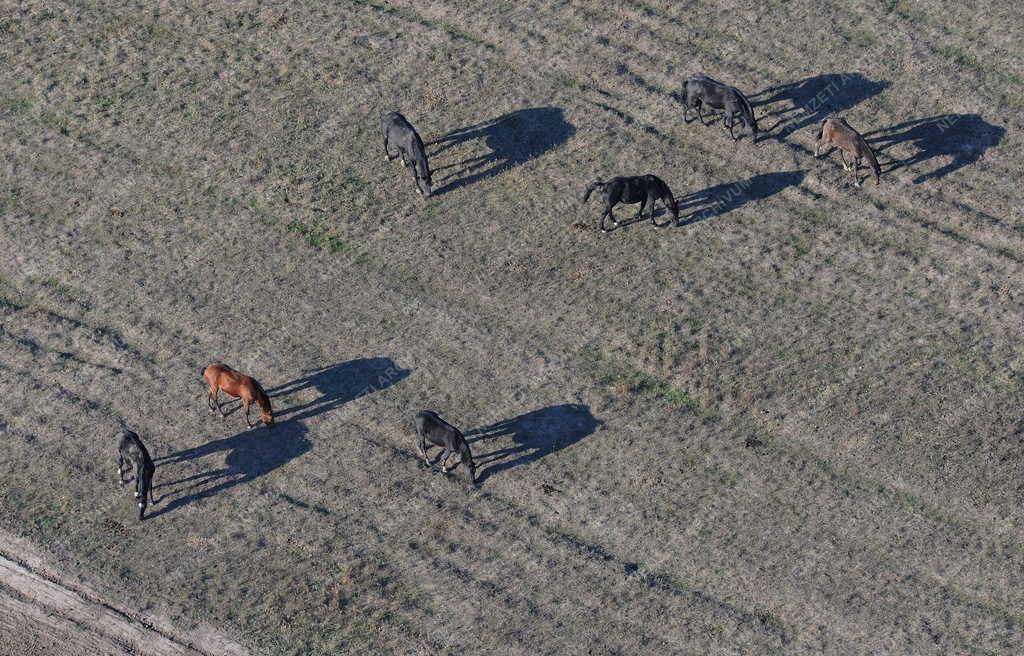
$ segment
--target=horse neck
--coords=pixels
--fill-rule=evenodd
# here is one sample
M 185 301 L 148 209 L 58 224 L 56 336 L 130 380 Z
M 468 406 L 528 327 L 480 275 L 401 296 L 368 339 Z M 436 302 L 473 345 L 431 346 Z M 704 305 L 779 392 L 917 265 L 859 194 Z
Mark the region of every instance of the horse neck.
M 269 412 L 271 408 L 269 398 L 260 385 L 254 381 L 253 384 L 254 399 L 258 406 L 263 410 Z
M 424 178 L 430 177 L 430 172 L 424 148 L 421 141 L 418 142 L 418 146 L 413 155 L 419 169 L 420 176 Z

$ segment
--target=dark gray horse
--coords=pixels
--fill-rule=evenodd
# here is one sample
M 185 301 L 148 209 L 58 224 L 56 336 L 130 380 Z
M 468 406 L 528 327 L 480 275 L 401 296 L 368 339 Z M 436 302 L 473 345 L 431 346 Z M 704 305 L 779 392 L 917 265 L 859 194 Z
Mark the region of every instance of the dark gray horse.
M 403 166 L 407 167 L 412 166 L 417 185 L 417 191 L 428 198 L 431 194 L 431 175 L 422 140 L 416 131 L 403 115 L 397 112 L 389 112 L 383 116 L 381 125 L 383 137 L 386 161 L 390 162 L 394 159 L 389 153 L 389 144 L 392 143 L 397 147 Z
M 688 113 L 691 108 L 695 108 L 703 125 L 707 125 L 703 118 L 702 107 L 706 105 L 714 109 L 724 110 L 723 127 L 727 129 L 734 140 L 738 139 L 733 130 L 737 118 L 743 122 L 744 126 L 751 129 L 754 144 L 757 140 L 758 128 L 750 102 L 737 89 L 698 73 L 683 83 L 684 122 L 689 122 Z
M 443 472 L 448 474 L 447 460 L 457 451 L 460 455 L 461 461 L 467 468 L 471 482 L 476 483 L 476 466 L 468 445 L 462 433 L 456 428 L 444 420 L 436 412 L 425 410 L 418 413 L 415 418 L 416 429 L 418 437 L 417 444 L 420 453 L 427 465 L 431 467 L 438 462 L 441 462 Z M 426 455 L 427 443 L 444 447 L 438 458 L 432 461 Z
M 654 208 L 656 201 L 661 200 L 673 217 L 674 221 L 678 224 L 678 209 L 671 191 L 666 183 L 656 176 L 650 174 L 641 176 L 616 177 L 607 181 L 595 180 L 586 187 L 582 197 L 582 202 L 586 202 L 593 191 L 600 188 L 605 207 L 597 225 L 604 232 L 609 232 L 604 226 L 604 217 L 610 217 L 614 226 L 620 225 L 614 216 L 612 210 L 614 206 L 620 203 L 629 204 L 640 203 L 640 207 L 634 220 L 641 219 L 645 207 L 649 208 L 651 223 L 657 227 L 663 227 L 668 224 L 658 224 L 655 220 Z
M 142 520 L 147 504 L 147 497 L 155 505 L 152 490 L 152 480 L 155 470 L 155 466 L 146 448 L 137 434 L 123 427 L 118 434 L 118 473 L 120 482 L 122 486 L 134 479 L 135 483 L 135 497 L 138 501 L 139 520 Z M 125 470 L 134 470 L 133 479 L 124 480 L 124 474 Z

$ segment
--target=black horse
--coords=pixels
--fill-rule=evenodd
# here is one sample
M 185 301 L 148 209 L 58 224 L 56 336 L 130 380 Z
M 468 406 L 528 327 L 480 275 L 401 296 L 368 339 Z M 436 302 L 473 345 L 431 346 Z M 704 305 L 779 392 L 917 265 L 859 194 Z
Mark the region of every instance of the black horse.
M 442 419 L 436 412 L 425 410 L 418 413 L 415 418 L 416 431 L 418 436 L 417 445 L 420 453 L 427 465 L 431 467 L 438 462 L 441 462 L 443 472 L 448 474 L 447 460 L 457 451 L 460 455 L 461 461 L 467 468 L 471 482 L 476 483 L 476 466 L 468 445 L 462 433 L 456 428 Z M 428 457 L 426 453 L 428 440 L 432 445 L 445 447 L 438 458 L 432 461 Z
M 714 109 L 724 110 L 723 127 L 728 130 L 734 140 L 738 139 L 733 130 L 737 118 L 747 127 L 751 129 L 753 141 L 757 142 L 758 128 L 751 105 L 745 96 L 737 89 L 703 75 L 699 74 L 688 78 L 683 84 L 684 121 L 689 123 L 688 113 L 691 108 L 695 108 L 702 124 L 707 125 L 703 118 L 702 107 L 706 105 Z
M 415 177 L 418 192 L 427 197 L 431 196 L 431 174 L 422 140 L 416 131 L 403 115 L 397 112 L 389 112 L 383 116 L 381 125 L 383 137 L 386 161 L 390 162 L 394 159 L 389 153 L 389 143 L 393 142 L 398 149 L 403 166 L 407 167 L 412 166 Z
M 120 482 L 122 486 L 133 479 L 124 480 L 125 469 L 134 470 L 135 491 L 134 496 L 138 500 L 139 520 L 142 520 L 147 504 L 147 497 L 155 505 L 152 490 L 152 482 L 155 466 L 146 448 L 137 434 L 123 427 L 118 435 L 118 473 Z
M 671 191 L 666 183 L 655 175 L 644 175 L 642 176 L 616 177 L 606 181 L 596 180 L 587 186 L 582 197 L 582 202 L 586 202 L 594 189 L 600 189 L 605 205 L 598 224 L 602 232 L 609 232 L 604 226 L 604 218 L 609 216 L 616 227 L 620 225 L 612 213 L 612 208 L 619 203 L 629 204 L 640 203 L 640 207 L 634 220 L 641 219 L 645 207 L 649 208 L 651 223 L 657 227 L 663 227 L 668 224 L 658 224 L 655 220 L 654 208 L 656 201 L 661 200 L 673 217 L 675 223 L 678 223 L 678 210 Z

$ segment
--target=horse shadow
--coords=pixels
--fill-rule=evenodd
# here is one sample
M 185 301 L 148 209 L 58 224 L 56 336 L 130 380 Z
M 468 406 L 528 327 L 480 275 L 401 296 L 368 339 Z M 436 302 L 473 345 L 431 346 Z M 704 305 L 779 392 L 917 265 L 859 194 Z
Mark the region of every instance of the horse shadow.
M 880 93 L 893 84 L 888 80 L 871 80 L 858 73 L 830 73 L 811 76 L 800 80 L 770 87 L 749 97 L 753 108 L 782 103 L 786 105 L 764 114 L 761 118 L 774 117 L 777 121 L 770 127 L 761 126 L 761 131 L 766 135 L 778 130 L 774 138 L 781 140 L 801 129 L 818 124 L 830 115 L 846 111 L 860 103 Z
M 806 174 L 805 170 L 784 171 L 757 175 L 745 180 L 717 185 L 688 195 L 677 200 L 677 207 L 680 213 L 679 225 L 688 225 L 723 215 L 748 203 L 768 198 L 786 189 L 801 184 Z M 689 212 L 684 218 L 683 212 Z
M 588 406 L 577 404 L 561 404 L 536 410 L 487 426 L 474 429 L 466 433 L 467 443 L 474 445 L 505 436 L 511 436 L 514 445 L 481 454 L 474 454 L 474 460 L 483 467 L 477 478 L 478 485 L 491 476 L 520 465 L 524 465 L 572 445 L 589 435 L 605 423 L 593 417 Z
M 888 128 L 879 129 L 865 134 L 865 139 L 877 153 L 884 153 L 888 159 L 885 170 L 891 171 L 921 163 L 939 157 L 952 158 L 948 162 L 929 172 L 921 174 L 914 178 L 913 183 L 918 184 L 926 180 L 941 177 L 977 161 L 986 150 L 999 144 L 1006 132 L 1005 128 L 989 124 L 977 114 L 949 114 L 926 118 L 910 120 Z M 885 150 L 902 144 L 911 144 L 916 151 L 903 159 L 891 158 Z
M 170 464 L 193 461 L 221 453 L 226 453 L 223 466 L 173 481 L 156 483 L 153 489 L 186 485 L 181 489 L 161 495 L 160 502 L 172 494 L 184 492 L 165 505 L 154 509 L 148 517 L 155 517 L 202 499 L 210 497 L 222 491 L 265 475 L 307 452 L 312 447 L 306 437 L 307 430 L 303 424 L 294 420 L 278 423 L 270 430 L 247 430 L 228 438 L 212 441 L 194 448 L 186 449 L 155 460 L 162 467 Z
M 488 121 L 455 130 L 427 145 L 438 146 L 430 155 L 431 159 L 449 149 L 469 141 L 482 141 L 488 151 L 457 163 L 436 167 L 434 171 L 459 167 L 457 171 L 446 176 L 447 184 L 434 191 L 435 196 L 484 180 L 538 156 L 566 142 L 575 132 L 575 127 L 565 120 L 563 110 L 556 107 L 538 107 L 518 110 Z
M 356 359 L 304 373 L 301 377 L 268 390 L 268 395 L 272 398 L 312 388 L 319 392 L 319 396 L 308 402 L 276 411 L 274 417 L 283 417 L 292 420 L 307 419 L 332 410 L 352 401 L 395 384 L 407 377 L 412 371 L 397 366 L 390 358 L 382 357 Z

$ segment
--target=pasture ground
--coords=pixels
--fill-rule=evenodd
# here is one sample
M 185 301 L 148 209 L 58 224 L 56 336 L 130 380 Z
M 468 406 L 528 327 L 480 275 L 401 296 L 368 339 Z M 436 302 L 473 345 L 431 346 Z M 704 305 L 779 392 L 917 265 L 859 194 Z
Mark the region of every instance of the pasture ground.
M 1011 654 L 1024 652 L 1023 215 L 1021 200 L 1022 18 L 1012 2 L 660 2 L 258 2 L 109 4 L 83 1 L 0 5 L 0 528 L 33 546 L 68 580 L 87 579 L 97 598 L 185 634 L 208 626 L 259 654 L 760 654 Z M 577 202 L 589 179 L 652 172 L 667 181 L 684 207 L 686 225 L 658 230 L 640 223 L 603 236 L 591 228 L 600 208 Z M 673 94 L 688 73 L 701 70 L 748 92 L 766 135 L 757 145 L 683 119 Z M 273 397 L 279 425 L 249 432 L 237 410 L 224 420 L 207 415 L 199 375 L 210 361 L 223 361 L 260 379 Z M 427 469 L 413 456 L 412 415 L 430 406 L 468 433 L 481 466 L 479 488 Z M 883 184 L 854 190 L 836 155 L 811 157 L 817 125 L 830 111 L 842 112 L 880 151 Z M 114 477 L 115 415 L 141 434 L 157 461 L 157 504 L 143 524 Z M 400 165 L 383 161 L 377 120 L 390 108 L 401 108 L 427 142 L 438 195 L 423 202 Z

